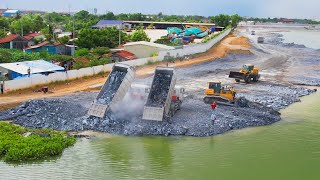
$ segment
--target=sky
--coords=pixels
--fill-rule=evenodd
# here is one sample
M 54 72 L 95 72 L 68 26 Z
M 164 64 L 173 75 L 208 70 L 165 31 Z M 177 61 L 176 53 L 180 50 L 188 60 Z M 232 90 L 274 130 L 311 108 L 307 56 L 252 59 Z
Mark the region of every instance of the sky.
M 94 8 L 97 8 L 98 14 L 102 14 L 108 11 L 111 11 L 117 14 L 120 13 L 131 13 L 138 12 L 146 14 L 156 14 L 160 12 L 165 14 L 188 15 L 194 15 L 213 16 L 221 13 L 230 14 L 234 14 L 236 13 L 242 16 L 259 17 L 275 17 L 298 18 L 320 19 L 319 6 L 320 8 L 320 0 L 0 0 L 0 8 L 6 8 L 28 10 L 40 10 L 52 12 L 52 11 L 63 12 L 69 12 L 69 7 L 72 12 L 83 10 L 87 10 L 92 13 Z

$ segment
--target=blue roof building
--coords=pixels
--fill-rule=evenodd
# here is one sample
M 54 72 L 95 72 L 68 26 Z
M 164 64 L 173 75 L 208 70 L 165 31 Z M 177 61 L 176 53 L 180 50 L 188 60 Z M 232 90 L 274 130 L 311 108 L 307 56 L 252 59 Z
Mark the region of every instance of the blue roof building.
M 131 29 L 131 24 L 127 23 L 123 22 L 125 21 L 119 20 L 100 20 L 96 25 L 92 26 L 92 28 L 97 29 L 109 28 L 116 27 L 118 29 L 122 29 L 126 27 L 129 29 Z
M 20 12 L 19 10 L 9 10 L 5 11 L 2 15 L 5 17 L 13 17 L 17 16 Z
M 34 61 L 29 61 L 10 63 L 4 63 L 0 64 L 0 69 L 1 73 L 6 75 L 9 79 L 16 79 L 21 78 L 28 77 L 28 69 L 30 69 L 30 75 L 40 74 L 47 75 L 50 73 L 57 72 L 62 72 L 66 70 L 62 67 L 43 60 L 36 60 Z

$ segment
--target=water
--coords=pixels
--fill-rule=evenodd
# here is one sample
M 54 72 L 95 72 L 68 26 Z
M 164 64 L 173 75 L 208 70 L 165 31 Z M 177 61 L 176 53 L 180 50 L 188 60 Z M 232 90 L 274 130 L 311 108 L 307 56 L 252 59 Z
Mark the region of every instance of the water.
M 306 46 L 307 47 L 315 49 L 320 49 L 320 31 L 318 30 L 291 30 L 287 32 L 281 32 L 281 35 L 282 33 L 284 39 L 284 43 L 290 43 L 294 42 L 296 44 L 302 44 Z
M 302 98 L 302 103 L 297 103 L 282 111 L 283 120 L 271 126 L 245 129 L 214 137 L 201 138 L 183 137 L 126 137 L 107 135 L 96 140 L 80 140 L 73 147 L 66 150 L 61 157 L 43 162 L 35 162 L 31 164 L 18 165 L 9 165 L 0 161 L 0 179 L 96 179 L 238 179 L 242 180 L 253 179 L 268 180 L 272 179 L 305 180 L 318 180 L 320 176 L 320 92 L 310 96 Z

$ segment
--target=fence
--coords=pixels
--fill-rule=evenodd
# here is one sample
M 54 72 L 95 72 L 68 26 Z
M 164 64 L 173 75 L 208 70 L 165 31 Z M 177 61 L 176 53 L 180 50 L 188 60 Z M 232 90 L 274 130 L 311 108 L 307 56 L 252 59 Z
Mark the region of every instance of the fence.
M 47 75 L 48 76 L 42 75 L 32 75 L 31 77 L 13 80 L 9 81 L 5 81 L 4 88 L 5 92 L 20 89 L 31 87 L 36 85 L 45 84 L 52 82 L 59 81 L 70 80 L 86 76 L 90 76 L 104 72 L 110 72 L 114 64 L 107 64 L 99 66 L 84 68 L 77 70 L 72 70 L 64 72 L 58 72 Z M 176 57 L 181 57 L 193 54 L 204 53 L 217 43 L 219 42 L 231 32 L 231 28 L 222 33 L 218 36 L 206 43 L 187 46 L 182 49 L 169 50 L 165 51 L 160 51 L 159 56 L 155 57 L 144 58 L 123 62 L 121 62 L 132 66 L 138 66 L 146 64 L 150 61 L 163 61 L 167 56 Z

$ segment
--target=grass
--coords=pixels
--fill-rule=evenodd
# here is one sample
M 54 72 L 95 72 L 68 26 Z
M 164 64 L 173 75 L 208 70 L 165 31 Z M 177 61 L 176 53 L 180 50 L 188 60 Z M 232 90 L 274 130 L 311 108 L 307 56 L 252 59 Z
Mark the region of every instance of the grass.
M 13 163 L 28 161 L 45 159 L 46 158 L 61 155 L 64 149 L 68 147 L 73 145 L 77 140 L 73 137 L 67 137 L 67 132 L 61 132 L 45 129 L 29 129 L 5 122 L 0 122 L 0 158 L 6 162 Z M 36 133 L 24 138 L 23 134 L 27 132 L 31 132 Z M 42 137 L 38 134 L 49 134 L 49 137 Z

